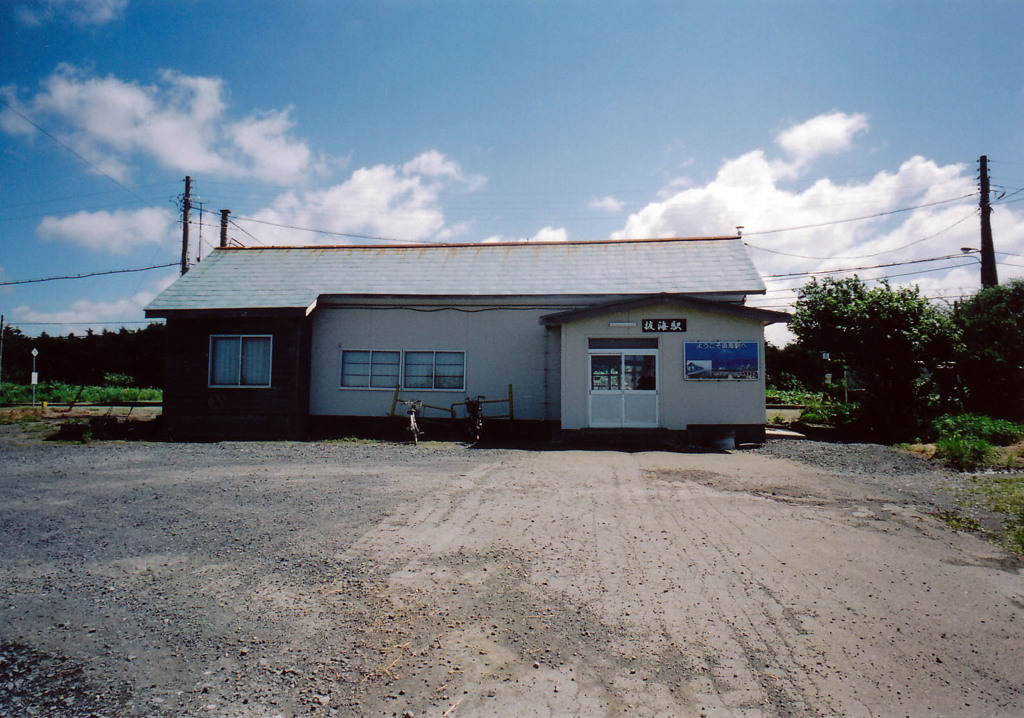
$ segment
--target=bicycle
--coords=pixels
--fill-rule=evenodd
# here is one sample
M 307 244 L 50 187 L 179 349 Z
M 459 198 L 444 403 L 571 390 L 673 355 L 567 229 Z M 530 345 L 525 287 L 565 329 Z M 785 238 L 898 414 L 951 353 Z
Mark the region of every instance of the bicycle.
M 468 421 L 468 427 L 469 433 L 475 443 L 479 442 L 482 435 L 483 423 L 482 402 L 486 397 L 481 395 L 474 398 L 467 397 L 465 403 Z
M 411 435 L 413 443 L 418 445 L 419 438 L 424 432 L 419 427 L 418 420 L 423 408 L 423 402 L 420 400 L 401 400 L 398 402 L 408 407 L 406 413 L 409 420 L 409 424 L 407 428 Z

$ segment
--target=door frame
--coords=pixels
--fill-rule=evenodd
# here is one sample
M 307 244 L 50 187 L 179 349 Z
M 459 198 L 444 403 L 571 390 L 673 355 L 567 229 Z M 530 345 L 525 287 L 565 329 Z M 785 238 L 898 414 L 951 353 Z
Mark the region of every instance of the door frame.
M 660 347 L 637 347 L 619 346 L 611 348 L 589 348 L 587 352 L 587 425 L 591 428 L 657 428 L 660 424 L 660 402 L 661 370 Z M 627 356 L 653 356 L 655 361 L 654 374 L 655 386 L 653 390 L 636 389 L 626 386 L 626 360 Z M 607 390 L 594 388 L 593 361 L 596 356 L 619 357 L 619 375 L 620 388 Z M 618 419 L 614 421 L 595 421 L 595 395 L 600 399 L 612 399 L 613 395 L 618 395 Z M 628 410 L 630 399 L 634 399 L 633 409 L 641 400 L 651 405 L 649 421 L 628 420 Z

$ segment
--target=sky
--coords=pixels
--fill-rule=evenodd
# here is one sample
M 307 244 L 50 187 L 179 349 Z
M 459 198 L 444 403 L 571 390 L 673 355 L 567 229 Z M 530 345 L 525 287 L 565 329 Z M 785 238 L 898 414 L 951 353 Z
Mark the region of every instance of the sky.
M 221 209 L 231 209 L 230 242 L 247 246 L 567 240 L 735 235 L 739 229 L 769 290 L 749 304 L 786 311 L 809 278 L 853 276 L 910 287 L 939 302 L 951 302 L 978 290 L 980 261 L 961 247 L 979 247 L 979 156 L 988 156 L 994 241 L 1000 282 L 1024 274 L 1024 3 L 865 0 L 746 2 L 554 0 L 377 1 L 7 0 L 0 4 L 0 314 L 28 335 L 143 327 L 145 305 L 179 275 L 182 233 L 180 203 L 186 176 L 192 177 L 191 262 L 217 245 Z M 775 343 L 788 341 L 784 326 L 768 331 Z

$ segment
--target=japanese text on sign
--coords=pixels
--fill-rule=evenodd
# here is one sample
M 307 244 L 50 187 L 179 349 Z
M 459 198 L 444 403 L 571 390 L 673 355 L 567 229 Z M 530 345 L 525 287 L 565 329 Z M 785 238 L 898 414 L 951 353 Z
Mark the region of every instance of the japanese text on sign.
M 686 319 L 642 319 L 642 332 L 686 332 Z

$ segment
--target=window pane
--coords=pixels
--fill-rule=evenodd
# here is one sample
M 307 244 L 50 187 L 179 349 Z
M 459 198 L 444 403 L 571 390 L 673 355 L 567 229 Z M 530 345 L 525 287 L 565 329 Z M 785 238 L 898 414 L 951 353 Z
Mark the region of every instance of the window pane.
M 436 352 L 435 357 L 435 378 L 434 387 L 440 389 L 461 389 L 464 384 L 464 365 L 465 361 L 463 352 Z
M 370 386 L 392 388 L 398 385 L 400 362 L 400 353 L 393 351 L 374 351 L 372 354 Z
M 626 387 L 635 390 L 656 390 L 656 357 L 652 355 L 627 355 L 624 357 L 626 380 Z
M 342 351 L 342 367 L 341 386 L 362 387 L 369 386 L 370 368 L 370 361 L 371 353 L 367 351 Z
M 621 359 L 619 355 L 591 355 L 591 390 L 617 390 L 621 389 L 620 378 L 620 371 Z
M 269 386 L 271 373 L 271 337 L 244 337 L 242 341 L 241 370 L 241 385 L 252 386 Z
M 405 357 L 405 371 L 404 386 L 408 388 L 433 388 L 433 352 L 406 352 Z
M 240 378 L 240 367 L 241 345 L 239 337 L 213 337 L 211 343 L 211 361 L 210 384 L 217 386 L 238 386 Z

